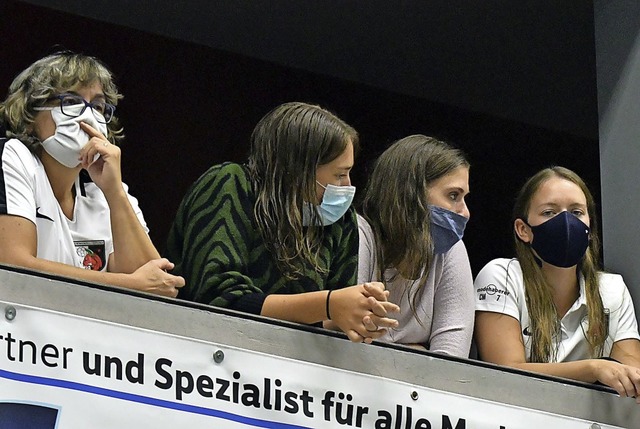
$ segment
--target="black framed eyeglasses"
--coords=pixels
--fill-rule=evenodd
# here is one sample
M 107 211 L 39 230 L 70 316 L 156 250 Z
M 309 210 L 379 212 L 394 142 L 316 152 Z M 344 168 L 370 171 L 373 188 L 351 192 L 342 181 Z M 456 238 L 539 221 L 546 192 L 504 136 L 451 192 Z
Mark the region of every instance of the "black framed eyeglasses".
M 61 111 L 64 115 L 71 117 L 77 117 L 83 114 L 87 107 L 91 108 L 94 115 L 99 123 L 107 124 L 112 120 L 116 107 L 102 100 L 97 100 L 93 102 L 87 102 L 81 95 L 65 93 L 50 97 L 47 101 L 59 100 Z M 50 108 L 44 107 L 38 107 L 34 110 L 50 110 Z

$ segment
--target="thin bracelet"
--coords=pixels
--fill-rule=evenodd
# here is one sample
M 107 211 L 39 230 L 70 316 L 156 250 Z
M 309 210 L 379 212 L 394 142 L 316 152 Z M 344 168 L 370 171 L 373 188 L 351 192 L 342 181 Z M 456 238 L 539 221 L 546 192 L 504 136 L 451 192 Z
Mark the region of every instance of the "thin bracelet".
M 326 300 L 326 315 L 328 320 L 331 320 L 330 309 L 330 296 L 332 292 L 332 289 L 329 289 L 328 292 Z

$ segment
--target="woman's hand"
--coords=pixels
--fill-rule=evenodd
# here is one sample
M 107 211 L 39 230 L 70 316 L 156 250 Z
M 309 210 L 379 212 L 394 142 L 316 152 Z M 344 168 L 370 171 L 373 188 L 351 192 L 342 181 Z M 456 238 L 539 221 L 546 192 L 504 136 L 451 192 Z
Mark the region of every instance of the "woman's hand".
M 372 314 L 364 316 L 363 323 L 368 333 L 379 332 L 383 333 L 387 330 L 380 327 L 397 327 L 397 322 L 394 326 L 390 326 L 388 323 L 389 318 L 386 318 L 388 310 L 387 308 L 388 304 L 389 291 L 384 289 L 384 284 L 379 282 L 372 282 L 368 283 L 364 283 L 365 291 L 365 295 L 369 297 L 369 302 L 371 306 Z M 396 304 L 392 312 L 399 312 L 399 308 Z
M 387 328 L 394 328 L 398 326 L 397 320 L 387 317 L 388 313 L 398 312 L 400 307 L 387 301 L 388 294 L 381 283 L 373 282 L 335 290 L 331 294 L 329 303 L 332 320 L 353 342 L 363 342 L 370 343 L 384 334 Z
M 594 359 L 592 361 L 594 376 L 600 382 L 616 390 L 621 397 L 632 397 L 636 398 L 636 402 L 640 405 L 640 369 L 608 360 Z
M 121 172 L 121 151 L 119 147 L 111 143 L 97 130 L 85 122 L 80 122 L 81 129 L 89 135 L 90 139 L 80 152 L 80 159 L 82 167 L 88 171 L 91 178 L 96 185 L 100 188 L 107 198 L 113 193 L 123 191 Z
M 185 281 L 183 277 L 170 274 L 165 271 L 170 270 L 174 268 L 174 264 L 164 258 L 151 260 L 142 266 L 130 275 L 132 281 L 131 288 L 142 291 L 170 297 L 176 297 L 179 289 L 185 285 Z

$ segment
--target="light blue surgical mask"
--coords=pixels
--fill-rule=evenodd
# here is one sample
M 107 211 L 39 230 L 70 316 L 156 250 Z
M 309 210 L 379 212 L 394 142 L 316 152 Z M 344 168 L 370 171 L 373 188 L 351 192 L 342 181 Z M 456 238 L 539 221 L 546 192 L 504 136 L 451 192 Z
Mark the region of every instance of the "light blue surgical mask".
M 429 205 L 431 220 L 431 235 L 434 245 L 434 254 L 440 254 L 445 253 L 451 249 L 455 244 L 463 238 L 464 231 L 468 218 L 438 206 Z
M 355 186 L 337 186 L 329 184 L 325 186 L 316 181 L 316 183 L 325 189 L 321 205 L 315 206 L 310 203 L 303 204 L 303 226 L 311 226 L 311 209 L 316 209 L 323 226 L 331 225 L 341 218 L 348 210 L 353 200 L 356 190 Z

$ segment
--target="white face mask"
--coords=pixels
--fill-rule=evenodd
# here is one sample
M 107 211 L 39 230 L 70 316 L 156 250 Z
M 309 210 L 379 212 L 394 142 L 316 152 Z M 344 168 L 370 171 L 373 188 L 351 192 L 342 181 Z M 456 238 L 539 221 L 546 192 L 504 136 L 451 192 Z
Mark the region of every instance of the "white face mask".
M 71 117 L 63 114 L 60 107 L 54 107 L 50 108 L 53 121 L 56 125 L 56 129 L 54 135 L 46 139 L 41 143 L 46 152 L 59 162 L 69 168 L 76 168 L 80 163 L 79 158 L 81 149 L 87 144 L 90 138 L 88 134 L 81 129 L 79 123 L 84 121 L 107 137 L 107 124 L 99 123 L 94 115 L 101 115 L 92 109 L 81 104 L 75 106 L 65 106 L 65 110 L 68 114 L 70 109 L 77 109 L 77 113 L 85 107 L 84 113 L 76 117 Z

